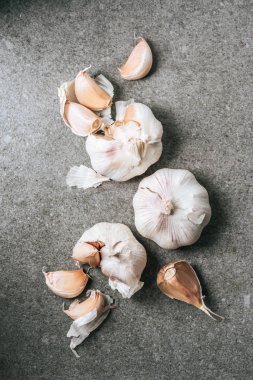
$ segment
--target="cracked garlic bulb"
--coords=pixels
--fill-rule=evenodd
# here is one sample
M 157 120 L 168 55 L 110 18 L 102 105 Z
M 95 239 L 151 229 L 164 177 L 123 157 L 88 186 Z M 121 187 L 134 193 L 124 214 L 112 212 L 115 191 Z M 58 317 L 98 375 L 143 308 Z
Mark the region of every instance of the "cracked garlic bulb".
M 154 241 L 163 248 L 168 249 L 175 249 L 181 246 L 191 245 L 198 240 L 204 227 L 208 224 L 211 216 L 211 211 L 208 194 L 205 188 L 198 183 L 194 175 L 187 170 L 175 169 L 160 169 L 150 176 L 142 180 L 139 185 L 138 190 L 133 199 L 133 205 L 135 213 L 135 224 L 137 229 L 141 235 Z
M 122 101 L 116 102 L 116 123 L 104 128 L 103 134 L 90 134 L 87 139 L 86 144 L 86 149 L 90 157 L 93 169 L 100 174 L 116 181 L 125 181 L 142 174 L 153 164 L 160 158 L 162 151 L 162 144 L 161 139 L 163 131 L 162 124 L 154 116 L 150 108 L 143 104 L 131 100 L 126 102 Z
M 117 289 L 122 294 L 123 298 L 129 298 L 137 291 L 142 288 L 143 284 L 140 280 L 141 275 L 146 265 L 147 258 L 145 249 L 135 238 L 128 227 L 119 223 L 109 223 L 103 222 L 95 225 L 84 233 L 78 243 L 79 247 L 81 243 L 88 243 L 92 245 L 97 242 L 101 245 L 99 249 L 100 255 L 100 267 L 103 274 L 109 278 L 109 284 L 113 290 Z
M 90 334 L 93 331 L 105 320 L 109 313 L 111 308 L 115 307 L 112 305 L 113 301 L 111 297 L 97 290 L 90 290 L 86 292 L 87 298 L 82 302 L 75 300 L 70 306 L 68 310 L 63 310 L 68 316 L 74 320 L 67 334 L 67 338 L 71 338 L 70 347 L 75 356 L 79 358 L 80 356 L 76 353 L 75 348 L 83 342 Z

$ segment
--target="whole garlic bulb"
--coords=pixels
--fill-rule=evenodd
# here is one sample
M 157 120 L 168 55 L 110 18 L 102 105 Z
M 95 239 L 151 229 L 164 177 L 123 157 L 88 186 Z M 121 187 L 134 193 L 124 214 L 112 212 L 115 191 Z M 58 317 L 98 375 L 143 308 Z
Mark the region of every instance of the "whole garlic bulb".
M 145 249 L 135 238 L 128 227 L 119 223 L 109 223 L 103 222 L 95 225 L 84 233 L 78 243 L 82 243 L 87 242 L 91 243 L 100 242 L 100 267 L 103 274 L 109 277 L 109 284 L 113 290 L 116 289 L 122 294 L 123 298 L 129 298 L 137 291 L 142 288 L 143 284 L 140 280 L 141 275 L 146 265 L 147 258 Z
M 145 172 L 149 166 L 155 163 L 160 158 L 162 151 L 162 144 L 161 139 L 163 131 L 161 123 L 155 117 L 149 107 L 140 103 L 136 103 L 132 100 L 127 102 L 123 101 L 116 102 L 116 122 L 109 127 L 104 129 L 104 134 L 90 134 L 87 139 L 86 144 L 86 149 L 90 157 L 93 169 L 100 174 L 116 181 L 126 181 Z
M 175 169 L 160 169 L 150 176 L 142 180 L 139 185 L 138 190 L 133 199 L 133 205 L 135 213 L 135 224 L 137 229 L 141 235 L 154 241 L 163 248 L 168 249 L 175 249 L 181 246 L 191 245 L 198 240 L 204 227 L 208 224 L 211 216 L 211 211 L 208 194 L 205 188 L 198 183 L 194 175 L 187 170 Z

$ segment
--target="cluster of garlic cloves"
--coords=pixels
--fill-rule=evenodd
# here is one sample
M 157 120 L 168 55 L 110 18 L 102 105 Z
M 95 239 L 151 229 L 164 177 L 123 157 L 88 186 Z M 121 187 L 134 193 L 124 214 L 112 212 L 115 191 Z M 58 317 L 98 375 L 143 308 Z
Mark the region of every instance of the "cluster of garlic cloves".
M 75 356 L 79 357 L 75 350 L 75 348 L 83 342 L 90 334 L 93 331 L 105 320 L 109 313 L 110 309 L 114 307 L 112 298 L 98 290 L 90 290 L 86 293 L 87 299 L 82 302 L 76 300 L 70 305 L 68 310 L 63 310 L 70 318 L 74 320 L 67 334 L 67 338 L 71 338 L 70 347 Z
M 183 260 L 171 262 L 162 267 L 158 273 L 157 278 L 157 284 L 160 290 L 166 295 L 172 299 L 175 299 L 192 305 L 201 310 L 213 319 L 220 321 L 224 318 L 220 316 L 211 311 L 204 303 L 203 299 L 201 286 L 198 278 L 195 271 L 189 263 Z
M 175 169 L 160 169 L 150 176 L 143 179 L 139 185 L 138 190 L 133 199 L 133 205 L 135 213 L 135 224 L 137 229 L 141 235 L 154 241 L 163 248 L 168 249 L 174 249 L 195 243 L 199 238 L 203 229 L 209 222 L 211 215 L 211 211 L 208 194 L 205 188 L 198 183 L 194 175 L 187 170 Z
M 76 270 L 65 270 L 49 272 L 42 271 L 45 277 L 46 283 L 50 290 L 57 295 L 64 298 L 73 298 L 81 294 L 87 284 L 88 280 L 88 276 L 81 268 Z
M 144 38 L 140 37 L 139 43 L 135 46 L 127 60 L 125 64 L 118 69 L 120 74 L 123 79 L 130 80 L 136 80 L 144 78 L 149 72 L 152 66 L 153 61 L 152 52 L 147 42 Z
M 94 255 L 98 255 L 98 251 L 94 250 L 94 247 L 99 250 L 99 255 L 95 264 L 99 265 L 103 274 L 109 278 L 109 284 L 112 289 L 120 292 L 123 298 L 129 298 L 135 293 L 142 288 L 143 284 L 140 280 L 141 275 L 146 265 L 147 258 L 145 249 L 135 238 L 128 227 L 119 223 L 107 223 L 103 222 L 95 225 L 84 233 L 74 249 L 73 258 L 81 263 L 83 259 L 87 263 L 94 259 Z M 83 258 L 77 258 L 77 251 L 84 253 Z

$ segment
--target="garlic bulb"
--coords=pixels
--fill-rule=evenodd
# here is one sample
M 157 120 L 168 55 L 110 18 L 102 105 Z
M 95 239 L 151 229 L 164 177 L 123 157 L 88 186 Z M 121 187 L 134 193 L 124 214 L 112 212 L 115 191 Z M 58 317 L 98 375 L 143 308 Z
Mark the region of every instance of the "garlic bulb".
M 75 348 L 83 342 L 90 334 L 93 331 L 103 322 L 108 315 L 112 306 L 113 301 L 110 296 L 106 295 L 99 291 L 91 290 L 86 293 L 88 298 L 80 303 L 79 300 L 75 300 L 70 306 L 68 310 L 63 310 L 67 315 L 74 320 L 67 334 L 67 337 L 71 338 L 70 348 L 77 358 L 81 357 L 76 353 Z
M 135 224 L 137 229 L 141 235 L 154 241 L 163 248 L 168 249 L 175 249 L 179 247 L 192 244 L 198 240 L 204 227 L 208 224 L 211 216 L 208 194 L 204 187 L 199 184 L 193 174 L 187 170 L 175 169 L 160 169 L 150 176 L 142 180 L 139 185 L 138 190 L 133 199 L 133 205 L 135 213 Z
M 78 242 L 75 246 L 73 250 L 73 253 L 72 258 L 78 262 L 80 264 L 88 264 L 92 267 L 96 267 L 99 266 L 100 262 L 100 253 L 98 248 L 92 243 Z
M 123 298 L 129 298 L 143 286 L 143 282 L 140 281 L 141 275 L 145 267 L 147 259 L 144 247 L 137 241 L 128 227 L 122 224 L 116 223 L 107 223 L 103 222 L 95 225 L 84 233 L 78 243 L 86 243 L 93 244 L 100 241 L 100 255 L 101 259 L 100 263 L 100 267 L 103 274 L 109 277 L 109 284 L 113 290 L 116 289 L 122 294 Z
M 174 261 L 167 264 L 161 268 L 157 276 L 157 284 L 161 291 L 167 295 L 168 297 L 182 301 L 192 305 L 198 308 L 207 314 L 207 315 L 216 320 L 222 320 L 223 318 L 216 314 L 211 311 L 204 303 L 203 299 L 201 286 L 198 278 L 193 268 L 188 262 L 184 261 Z
M 126 62 L 123 66 L 118 69 L 123 79 L 130 80 L 135 80 L 140 79 L 146 76 L 149 72 L 152 66 L 153 60 L 152 53 L 150 48 L 147 42 L 142 38 L 141 38 L 140 42 L 135 46 Z
M 163 131 L 161 123 L 155 118 L 150 108 L 143 104 L 131 100 L 127 102 L 116 102 L 116 122 L 109 127 L 104 129 L 104 135 L 93 134 L 89 135 L 86 141 L 86 149 L 90 157 L 93 169 L 100 174 L 116 181 L 125 181 L 136 176 L 140 175 L 146 171 L 150 165 L 154 164 L 160 157 L 162 150 L 162 144 L 161 139 Z
M 87 107 L 92 110 L 97 111 L 103 110 L 111 106 L 112 98 L 111 92 L 109 88 L 104 88 L 97 83 L 93 78 L 91 78 L 88 72 L 89 67 L 78 73 L 75 79 L 75 93 L 79 103 Z
M 73 298 L 81 294 L 85 287 L 88 281 L 88 276 L 84 273 L 82 269 L 76 270 L 66 270 L 50 272 L 43 272 L 45 277 L 47 286 L 57 295 L 64 298 Z

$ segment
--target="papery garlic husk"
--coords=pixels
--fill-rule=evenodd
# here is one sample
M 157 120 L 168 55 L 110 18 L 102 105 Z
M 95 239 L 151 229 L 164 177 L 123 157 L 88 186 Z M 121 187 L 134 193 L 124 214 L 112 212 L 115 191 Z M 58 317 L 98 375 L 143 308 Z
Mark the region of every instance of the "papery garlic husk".
M 98 249 L 93 245 L 89 243 L 83 242 L 78 242 L 75 246 L 73 250 L 73 253 L 72 258 L 78 262 L 80 264 L 88 264 L 92 267 L 96 267 L 100 265 L 100 253 Z
M 70 306 L 68 310 L 64 310 L 65 313 L 74 320 L 67 334 L 67 337 L 71 338 L 70 347 L 76 357 L 80 357 L 79 356 L 74 349 L 83 342 L 90 334 L 93 331 L 103 322 L 108 315 L 112 307 L 113 299 L 109 296 L 97 290 L 91 290 L 86 293 L 88 298 L 80 303 L 79 300 L 75 300 Z
M 132 100 L 127 102 L 121 101 L 116 103 L 116 122 L 109 127 L 104 129 L 104 135 L 97 135 L 95 134 L 89 135 L 86 141 L 86 149 L 90 157 L 93 169 L 100 174 L 116 181 L 126 181 L 145 172 L 149 166 L 155 163 L 160 158 L 162 151 L 162 144 L 161 139 L 163 131 L 162 124 L 155 117 L 149 107 L 140 103 L 136 103 Z
M 118 69 L 120 73 L 121 77 L 127 80 L 135 80 L 140 79 L 146 76 L 149 72 L 152 66 L 153 60 L 152 53 L 150 47 L 145 39 L 141 38 L 140 42 L 135 46 L 125 64 Z
M 201 286 L 198 278 L 194 270 L 191 265 L 187 262 L 182 260 L 171 262 L 162 267 L 158 273 L 157 278 L 157 284 L 160 290 L 170 298 L 179 300 L 192 305 L 196 307 L 206 313 L 211 318 L 219 321 L 224 319 L 224 318 L 212 312 L 204 303 L 203 299 Z
M 78 73 L 75 79 L 75 93 L 79 103 L 94 111 L 100 111 L 110 107 L 112 102 L 112 97 L 111 92 L 114 88 L 104 87 L 100 85 L 90 76 L 88 72 L 88 67 Z M 108 85 L 112 86 L 108 80 Z
M 160 169 L 150 176 L 143 179 L 139 185 L 138 190 L 133 199 L 133 205 L 135 213 L 135 224 L 138 231 L 141 235 L 154 241 L 163 248 L 168 249 L 175 249 L 181 246 L 191 245 L 198 240 L 204 227 L 208 224 L 211 216 L 211 211 L 208 194 L 205 188 L 198 183 L 194 175 L 190 172 L 186 170 L 176 169 Z
M 65 270 L 49 272 L 43 272 L 45 277 L 47 286 L 57 295 L 64 298 L 73 298 L 81 294 L 85 287 L 88 281 L 88 277 L 81 268 L 76 270 Z
M 141 275 L 146 265 L 147 258 L 145 249 L 135 238 L 128 227 L 119 223 L 109 223 L 103 222 L 95 225 L 84 233 L 79 241 L 82 242 L 101 242 L 105 245 L 100 248 L 101 261 L 100 262 L 100 267 L 103 274 L 109 277 L 109 284 L 113 290 L 116 289 L 122 294 L 123 298 L 129 298 L 137 291 L 142 288 L 143 284 L 140 280 Z

